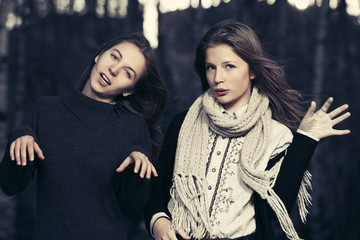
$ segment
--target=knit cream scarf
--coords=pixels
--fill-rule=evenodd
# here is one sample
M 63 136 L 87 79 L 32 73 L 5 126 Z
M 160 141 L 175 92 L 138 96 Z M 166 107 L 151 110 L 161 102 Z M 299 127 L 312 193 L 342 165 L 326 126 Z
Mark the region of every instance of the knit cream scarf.
M 258 92 L 254 86 L 246 113 L 237 119 L 224 118 L 219 104 L 209 90 L 200 96 L 194 103 L 189 110 L 182 125 L 179 135 L 174 167 L 173 184 L 170 190 L 171 198 L 168 204 L 172 217 L 172 228 L 177 229 L 182 228 L 193 237 L 197 239 L 208 237 L 212 235 L 205 199 L 206 179 L 205 175 L 208 152 L 209 128 L 216 134 L 230 138 L 235 137 L 245 136 L 240 158 L 239 172 L 242 180 L 252 189 L 267 201 L 276 214 L 283 230 L 290 239 L 299 239 L 288 213 L 282 201 L 272 189 L 282 163 L 282 159 L 269 170 L 264 171 L 256 170 L 269 142 L 271 115 L 268 98 Z M 304 222 L 306 221 L 307 207 L 312 201 L 307 189 L 312 186 L 310 182 L 311 174 L 306 172 L 303 179 L 298 196 L 298 203 L 301 217 Z

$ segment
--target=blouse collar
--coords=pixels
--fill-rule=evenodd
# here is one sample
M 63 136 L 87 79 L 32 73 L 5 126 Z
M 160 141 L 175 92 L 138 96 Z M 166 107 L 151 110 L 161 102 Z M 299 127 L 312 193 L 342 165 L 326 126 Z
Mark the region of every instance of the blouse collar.
M 244 106 L 235 111 L 236 112 L 230 113 L 228 112 L 224 109 L 223 108 L 223 113 L 229 116 L 234 119 L 236 119 L 240 117 L 242 115 L 246 113 L 248 106 L 248 104 Z

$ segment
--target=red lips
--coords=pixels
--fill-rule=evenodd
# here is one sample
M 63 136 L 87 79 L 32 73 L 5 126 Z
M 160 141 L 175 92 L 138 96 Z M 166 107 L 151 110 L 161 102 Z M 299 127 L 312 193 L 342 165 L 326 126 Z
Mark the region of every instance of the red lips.
M 215 93 L 220 96 L 223 96 L 229 93 L 229 90 L 227 89 L 215 89 Z

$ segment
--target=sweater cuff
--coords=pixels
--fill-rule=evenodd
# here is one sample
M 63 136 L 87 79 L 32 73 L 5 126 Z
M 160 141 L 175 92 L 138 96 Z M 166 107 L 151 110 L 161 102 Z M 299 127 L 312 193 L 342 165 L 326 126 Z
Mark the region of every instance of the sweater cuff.
M 18 138 L 27 135 L 29 135 L 33 137 L 38 144 L 38 140 L 36 135 L 33 129 L 27 126 L 21 125 L 23 126 L 20 126 L 11 131 L 9 135 L 9 143 L 11 143 L 17 139 Z
M 300 145 L 301 149 L 303 146 L 306 150 L 307 149 L 314 151 L 319 142 L 315 140 L 315 139 L 303 134 L 296 132 L 294 135 L 294 137 L 291 145 L 289 146 L 292 147 L 299 147 Z
M 129 148 L 125 152 L 123 156 L 123 161 L 129 156 L 130 156 L 131 153 L 136 151 L 137 152 L 143 153 L 150 161 L 151 162 L 152 162 L 151 155 L 145 148 L 138 146 L 133 146 Z

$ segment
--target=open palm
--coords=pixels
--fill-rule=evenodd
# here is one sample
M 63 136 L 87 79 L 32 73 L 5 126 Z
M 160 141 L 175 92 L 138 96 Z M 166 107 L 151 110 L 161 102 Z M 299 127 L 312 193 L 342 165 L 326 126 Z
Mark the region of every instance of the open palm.
M 338 135 L 342 135 L 349 134 L 351 130 L 338 130 L 333 128 L 334 126 L 351 116 L 350 112 L 343 113 L 349 106 L 345 104 L 328 113 L 327 112 L 331 105 L 333 101 L 333 97 L 327 98 L 327 100 L 319 110 L 315 112 L 316 108 L 316 103 L 313 101 L 305 115 L 300 124 L 299 129 L 300 130 L 305 132 L 311 136 L 321 139 L 329 136 Z M 342 113 L 343 115 L 337 116 Z

